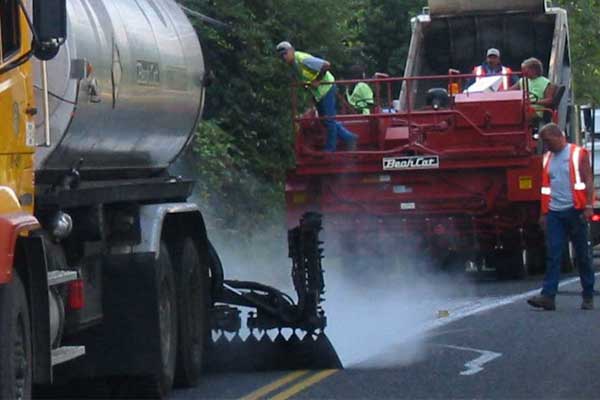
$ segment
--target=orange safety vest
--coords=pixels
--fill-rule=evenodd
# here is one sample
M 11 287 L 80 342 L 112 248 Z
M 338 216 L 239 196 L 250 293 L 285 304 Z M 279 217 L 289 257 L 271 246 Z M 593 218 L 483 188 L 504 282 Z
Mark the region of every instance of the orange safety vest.
M 580 171 L 580 161 L 581 157 L 589 157 L 587 150 L 579 146 L 570 143 L 570 150 L 569 164 L 570 174 L 570 180 L 572 187 L 572 191 L 574 208 L 580 210 L 584 209 L 587 203 L 587 197 L 586 184 L 582 181 Z M 543 158 L 542 186 L 541 189 L 541 204 L 542 214 L 548 214 L 551 197 L 551 193 L 550 176 L 549 172 L 550 168 L 550 162 L 553 156 L 552 152 L 548 151 Z
M 502 66 L 501 72 L 503 77 L 502 84 L 499 86 L 498 91 L 504 90 L 508 90 L 510 87 L 510 75 L 513 71 L 508 67 Z M 474 68 L 474 72 L 473 73 L 477 75 L 476 81 L 479 81 L 480 77 L 487 75 L 485 69 L 481 65 Z

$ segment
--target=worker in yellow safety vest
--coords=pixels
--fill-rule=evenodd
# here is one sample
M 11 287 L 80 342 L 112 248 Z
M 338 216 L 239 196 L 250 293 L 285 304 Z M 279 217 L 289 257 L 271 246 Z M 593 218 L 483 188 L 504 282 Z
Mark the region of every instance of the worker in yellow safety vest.
M 375 103 L 373 91 L 367 82 L 356 82 L 351 92 L 347 86 L 345 88 L 345 97 L 341 97 L 341 100 L 349 107 L 352 112 L 367 115 L 371 113 L 371 110 Z M 366 79 L 366 66 L 361 64 L 355 64 L 350 68 L 351 78 L 353 80 L 357 80 Z
M 315 101 L 319 116 L 324 118 L 322 121 L 328 132 L 325 148 L 325 152 L 332 152 L 336 151 L 338 137 L 346 143 L 349 150 L 355 150 L 358 136 L 352 133 L 339 122 L 335 120 L 336 112 L 336 92 L 335 79 L 333 75 L 330 71 L 331 65 L 328 61 L 319 58 L 307 53 L 295 50 L 293 46 L 287 41 L 283 41 L 276 46 L 276 50 L 280 58 L 295 70 L 298 81 L 305 83 L 305 87 L 310 91 Z
M 516 77 L 511 75 L 513 71 L 508 67 L 502 65 L 501 58 L 501 54 L 499 50 L 495 48 L 489 48 L 486 53 L 486 60 L 480 65 L 475 67 L 472 73 L 476 75 L 475 81 L 479 81 L 482 77 L 502 75 L 503 76 L 502 81 L 497 91 L 508 90 L 516 81 Z
M 542 118 L 544 109 L 551 109 L 554 105 L 554 95 L 557 87 L 547 78 L 543 76 L 544 70 L 542 62 L 535 58 L 530 58 L 522 62 L 521 68 L 523 77 L 514 85 L 510 88 L 511 90 L 522 89 L 524 86 L 523 80 L 526 79 L 530 99 L 532 106 L 536 111 L 538 116 Z

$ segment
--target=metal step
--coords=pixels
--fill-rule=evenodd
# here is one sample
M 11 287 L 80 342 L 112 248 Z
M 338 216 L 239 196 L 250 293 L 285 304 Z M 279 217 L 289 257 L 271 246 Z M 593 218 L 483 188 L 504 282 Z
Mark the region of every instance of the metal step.
M 70 270 L 57 270 L 48 272 L 48 286 L 54 286 L 70 282 L 78 279 L 78 272 Z
M 51 361 L 52 359 L 52 366 L 60 364 L 67 362 L 86 354 L 85 346 L 64 346 L 52 350 Z

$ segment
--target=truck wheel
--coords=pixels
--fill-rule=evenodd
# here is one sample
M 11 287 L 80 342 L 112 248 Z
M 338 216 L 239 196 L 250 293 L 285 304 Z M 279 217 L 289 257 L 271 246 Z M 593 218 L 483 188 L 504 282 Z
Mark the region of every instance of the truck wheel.
M 167 246 L 161 242 L 160 253 L 157 263 L 156 277 L 157 281 L 157 294 L 159 325 L 160 352 L 161 356 L 160 375 L 156 378 L 155 386 L 161 398 L 166 396 L 173 385 L 176 361 L 177 345 L 177 309 L 176 288 L 173 270 Z
M 540 245 L 527 248 L 527 266 L 528 274 L 532 275 L 536 274 L 540 274 L 545 272 L 545 247 Z
M 486 257 L 486 265 L 487 265 L 495 269 L 497 278 L 501 280 L 518 279 L 523 278 L 526 274 L 526 264 L 524 263 L 524 259 L 522 251 L 518 249 L 504 249 L 502 250 L 495 250 L 489 253 Z
M 0 399 L 30 399 L 32 386 L 32 356 L 30 323 L 27 300 L 24 289 L 19 277 L 15 275 L 12 282 L 0 287 Z
M 176 266 L 178 287 L 179 335 L 176 376 L 176 383 L 181 386 L 192 386 L 197 383 L 201 375 L 205 351 L 209 330 L 209 323 L 208 312 L 210 285 L 207 266 L 201 262 L 196 246 L 191 238 L 186 238 L 183 243 L 181 256 L 178 261 L 180 265 Z
M 465 268 L 467 261 L 468 257 L 464 254 L 459 253 L 455 251 L 448 251 L 444 256 L 440 257 L 439 263 L 441 270 L 448 274 L 452 275 L 456 275 L 465 274 Z

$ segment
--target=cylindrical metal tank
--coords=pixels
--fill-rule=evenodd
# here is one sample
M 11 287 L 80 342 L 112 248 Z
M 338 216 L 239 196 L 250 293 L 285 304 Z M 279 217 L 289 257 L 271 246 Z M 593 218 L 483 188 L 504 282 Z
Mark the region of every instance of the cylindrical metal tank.
M 36 154 L 36 167 L 38 179 L 46 180 L 79 164 L 82 174 L 92 179 L 98 178 L 147 177 L 164 170 L 175 160 L 192 138 L 203 107 L 205 68 L 200 44 L 192 25 L 174 0 L 68 0 L 68 38 L 57 57 L 48 63 L 50 105 L 51 147 L 38 147 Z M 38 112 L 36 139 L 38 144 L 44 142 L 40 68 L 36 61 L 37 100 Z
M 465 15 L 481 13 L 514 12 L 530 12 L 543 13 L 545 8 L 545 0 L 503 0 L 501 1 L 495 0 L 427 0 L 431 15 Z

